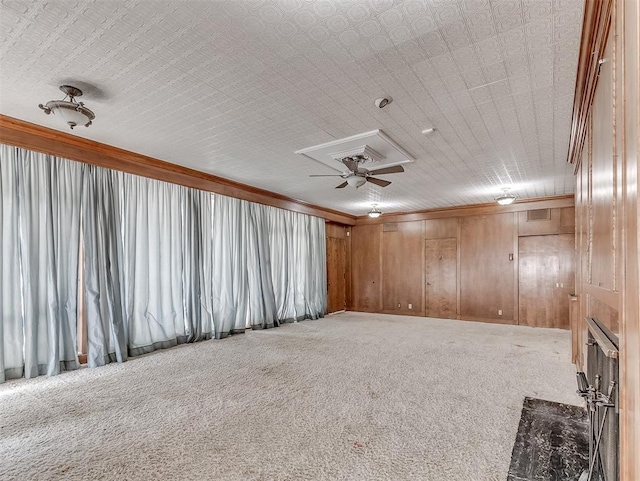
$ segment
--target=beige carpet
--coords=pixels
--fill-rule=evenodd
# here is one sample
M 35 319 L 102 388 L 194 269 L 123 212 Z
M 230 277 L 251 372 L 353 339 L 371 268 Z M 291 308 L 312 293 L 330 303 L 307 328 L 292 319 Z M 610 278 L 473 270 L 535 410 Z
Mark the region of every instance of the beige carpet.
M 0 480 L 290 480 L 325 479 L 378 480 L 505 480 L 525 396 L 577 404 L 568 331 L 408 317 L 348 313 L 264 331 L 252 332 L 221 341 L 209 341 L 175 348 L 99 369 L 85 369 L 51 378 L 13 381 L 0 386 Z

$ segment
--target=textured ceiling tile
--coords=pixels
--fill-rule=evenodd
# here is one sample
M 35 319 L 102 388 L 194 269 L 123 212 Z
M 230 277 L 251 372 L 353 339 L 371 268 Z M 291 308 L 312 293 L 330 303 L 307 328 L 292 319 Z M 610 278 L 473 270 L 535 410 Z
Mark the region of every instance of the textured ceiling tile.
M 490 201 L 503 183 L 511 183 L 521 197 L 572 192 L 572 175 L 566 159 L 583 5 L 581 0 L 409 0 L 333 1 L 269 0 L 198 2 L 172 1 L 10 1 L 0 6 L 0 110 L 6 114 L 62 130 L 52 117 L 44 117 L 36 104 L 61 96 L 56 87 L 62 83 L 84 82 L 86 104 L 97 113 L 93 127 L 74 130 L 74 134 L 174 162 L 346 212 L 361 214 L 376 200 L 384 211 L 402 211 Z M 294 150 L 380 127 L 415 157 L 404 175 L 384 176 L 393 182 L 386 190 L 375 186 L 335 191 L 333 179 L 307 178 L 310 173 L 326 173 L 328 168 L 295 155 Z M 373 99 L 389 94 L 395 101 L 382 111 L 373 105 Z M 420 131 L 433 126 L 437 131 L 425 137 Z

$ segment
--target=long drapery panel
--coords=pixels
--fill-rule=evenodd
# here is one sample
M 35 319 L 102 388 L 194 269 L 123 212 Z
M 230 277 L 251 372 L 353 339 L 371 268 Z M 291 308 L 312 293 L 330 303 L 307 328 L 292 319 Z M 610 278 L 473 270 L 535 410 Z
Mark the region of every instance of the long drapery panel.
M 270 255 L 272 270 L 272 280 L 277 312 L 277 318 L 281 321 L 289 321 L 305 319 L 316 319 L 323 316 L 326 309 L 326 251 L 325 224 L 323 219 L 267 206 L 259 206 L 268 212 L 269 225 Z
M 127 359 L 128 333 L 124 300 L 124 250 L 122 230 L 122 173 L 92 166 L 85 166 L 85 184 L 83 202 L 83 224 L 85 310 L 87 329 L 87 362 L 90 367 L 100 366 L 113 361 L 123 362 Z
M 246 327 L 248 306 L 248 284 L 246 247 L 247 235 L 250 230 L 250 206 L 248 202 L 233 198 L 222 196 L 213 196 L 213 231 L 212 235 L 213 247 L 213 301 L 215 332 L 216 338 L 223 338 L 231 334 L 244 332 Z
M 185 342 L 187 337 L 187 322 L 185 310 L 185 296 L 182 279 L 184 267 L 182 252 L 183 247 L 182 237 L 183 233 L 182 210 L 186 188 L 176 185 L 127 174 L 123 179 L 124 292 L 128 330 L 129 352 L 134 355 Z
M 80 213 L 83 182 L 82 165 L 67 160 L 3 145 L 0 150 L 2 169 L 2 258 L 2 318 L 3 378 L 24 376 L 28 378 L 42 374 L 53 375 L 62 371 L 79 367 L 77 352 L 77 304 Z
M 183 260 L 183 291 L 185 295 L 185 312 L 187 341 L 191 342 L 209 339 L 213 336 L 214 331 L 213 318 L 213 287 L 214 283 L 212 258 L 213 252 L 212 234 L 213 230 L 213 210 L 211 193 L 186 188 L 185 195 L 185 200 L 182 204 L 183 220 L 183 246 L 182 250 Z
M 77 342 L 78 262 L 82 238 L 88 365 L 93 367 L 181 343 L 241 333 L 247 328 L 261 329 L 279 326 L 280 322 L 322 317 L 326 308 L 325 220 L 98 167 L 78 163 L 3 145 L 0 167 L 2 253 L 0 295 L 2 318 L 0 326 L 0 379 L 48 374 L 78 367 Z
M 23 353 L 23 324 L 21 296 L 21 281 L 19 257 L 18 192 L 18 163 L 14 157 L 16 153 L 13 147 L 2 145 L 0 149 L 0 209 L 1 214 L 0 223 L 1 254 L 0 259 L 0 306 L 2 318 L 0 325 L 0 345 L 2 352 L 0 359 L 0 383 L 6 379 L 22 377 L 23 373 L 24 362 Z
M 249 293 L 247 318 L 247 326 L 256 329 L 270 328 L 279 325 L 276 303 L 273 287 L 272 274 L 273 266 L 270 259 L 269 214 L 265 206 L 258 204 L 250 204 L 250 213 L 249 230 L 246 237 L 246 257 L 249 268 L 247 269 Z
M 322 219 L 223 196 L 214 195 L 213 259 L 214 279 L 214 322 L 218 339 L 233 333 L 244 332 L 245 328 L 259 329 L 277 326 L 281 322 L 323 317 L 326 307 L 326 270 L 325 223 Z

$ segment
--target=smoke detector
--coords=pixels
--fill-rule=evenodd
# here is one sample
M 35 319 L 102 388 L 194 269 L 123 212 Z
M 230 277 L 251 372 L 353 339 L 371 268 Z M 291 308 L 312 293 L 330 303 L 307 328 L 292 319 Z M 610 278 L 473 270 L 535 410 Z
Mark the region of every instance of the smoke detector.
M 375 100 L 374 103 L 376 107 L 381 109 L 388 105 L 388 104 L 392 102 L 392 98 L 390 97 L 384 97 Z

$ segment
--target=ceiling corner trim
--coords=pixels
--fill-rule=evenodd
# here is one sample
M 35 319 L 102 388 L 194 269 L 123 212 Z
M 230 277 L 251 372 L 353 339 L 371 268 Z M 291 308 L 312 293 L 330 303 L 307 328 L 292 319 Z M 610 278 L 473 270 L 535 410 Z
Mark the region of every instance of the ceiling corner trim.
M 98 142 L 55 130 L 0 114 L 0 143 L 48 154 L 55 156 L 184 186 L 249 201 L 323 218 L 327 220 L 347 225 L 355 225 L 356 216 L 323 207 L 203 172 Z
M 604 53 L 609 30 L 611 24 L 614 0 L 586 0 L 585 4 L 577 74 L 576 78 L 570 137 L 567 161 L 575 166 L 576 173 L 580 165 L 582 151 L 587 131 L 588 119 L 597 84 L 598 76 L 599 61 Z
M 359 216 L 356 219 L 356 225 L 369 224 L 379 224 L 391 222 L 406 222 L 471 216 L 521 212 L 536 209 L 575 207 L 575 198 L 573 194 L 568 195 L 563 195 L 524 199 L 506 206 L 502 206 L 498 205 L 494 202 L 489 203 L 465 205 L 409 212 L 389 213 L 376 218 L 371 218 L 367 215 Z

